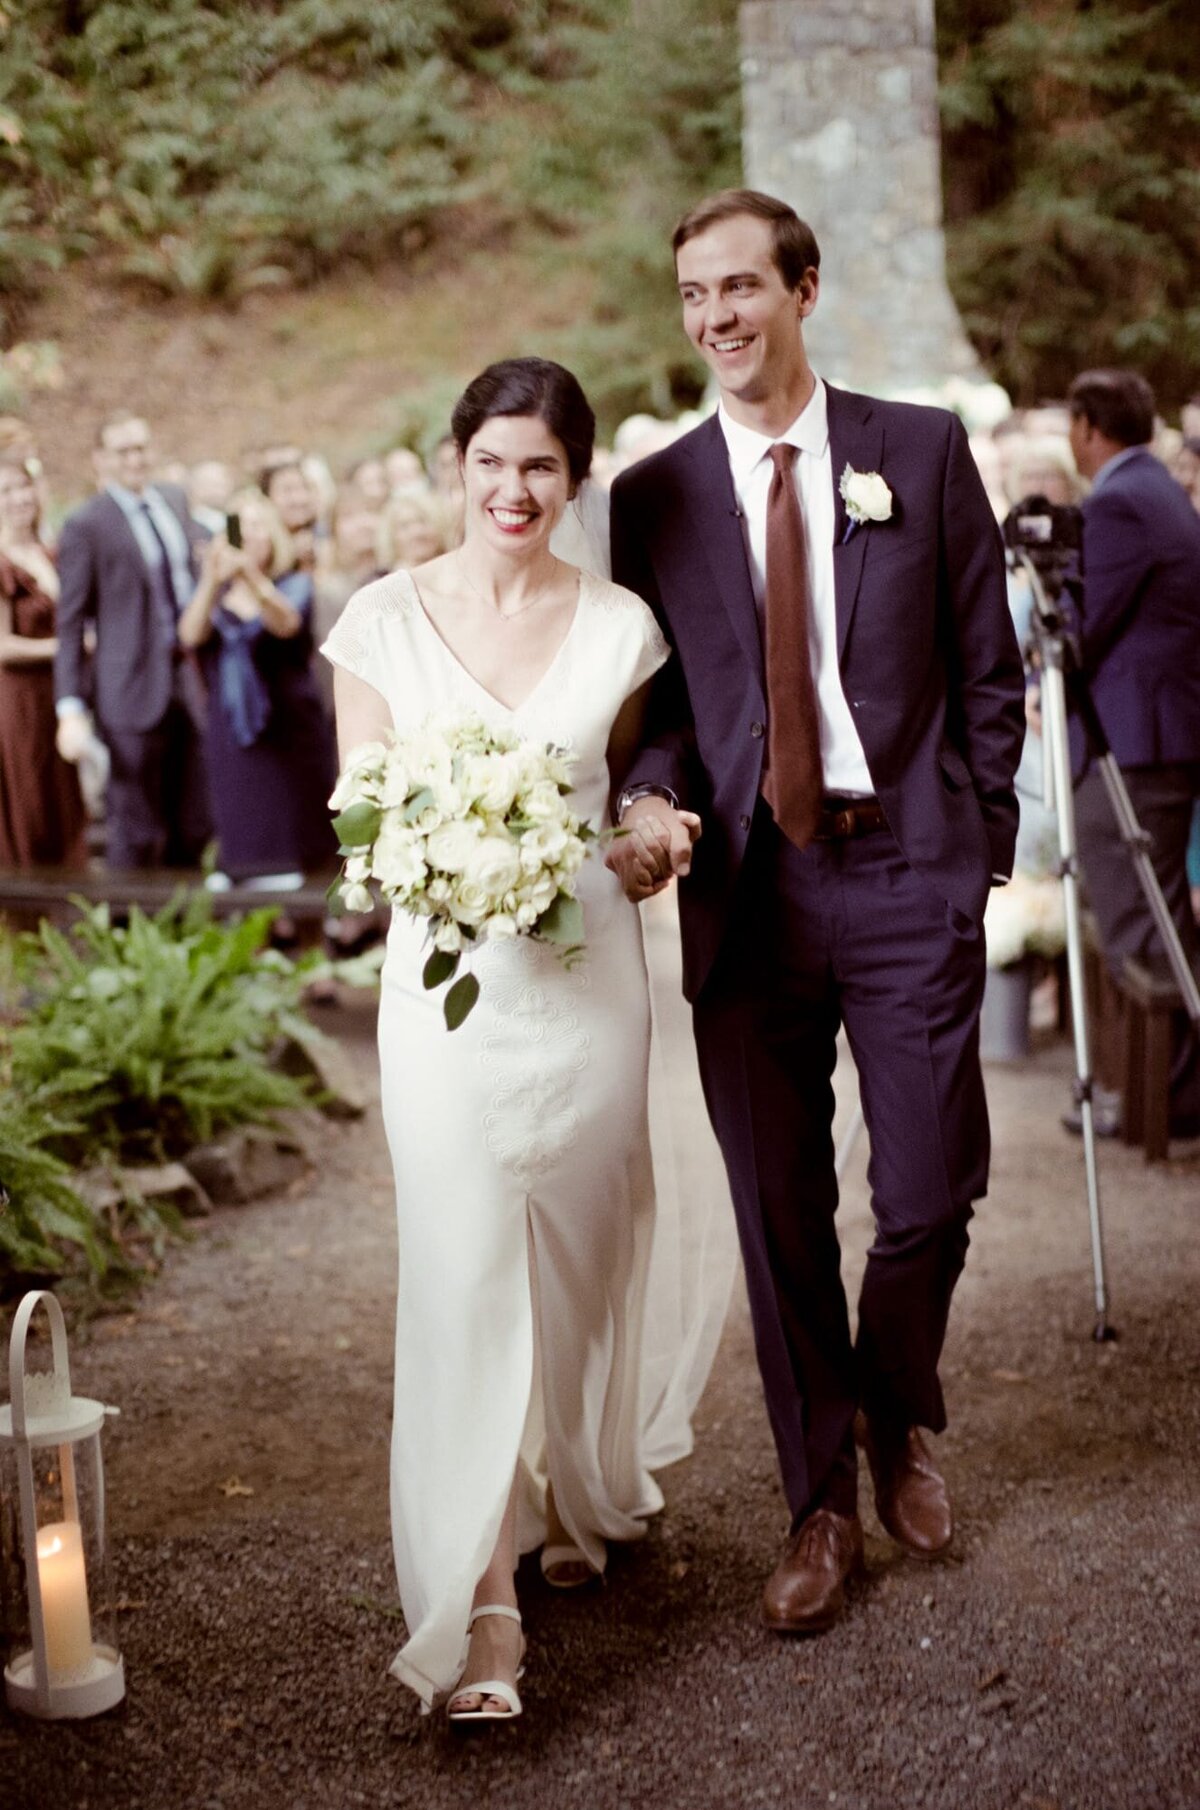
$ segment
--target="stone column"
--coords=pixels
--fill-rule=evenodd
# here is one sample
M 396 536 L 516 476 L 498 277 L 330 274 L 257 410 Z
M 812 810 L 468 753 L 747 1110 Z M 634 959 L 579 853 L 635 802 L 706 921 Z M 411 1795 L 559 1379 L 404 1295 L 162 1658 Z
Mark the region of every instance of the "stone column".
M 983 376 L 945 281 L 933 0 L 748 0 L 740 7 L 743 52 L 744 160 L 747 184 L 787 200 L 814 229 L 821 249 L 821 294 L 816 312 L 804 327 L 814 367 L 835 382 L 882 395 L 940 386 L 951 376 L 976 380 Z

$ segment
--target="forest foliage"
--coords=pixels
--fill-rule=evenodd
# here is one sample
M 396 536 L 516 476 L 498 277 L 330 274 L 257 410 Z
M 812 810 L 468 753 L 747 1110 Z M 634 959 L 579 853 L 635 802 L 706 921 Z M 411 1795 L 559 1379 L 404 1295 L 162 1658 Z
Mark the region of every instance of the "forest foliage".
M 740 106 L 736 0 L 134 0 L 26 0 L 0 10 L 0 341 L 16 334 L 29 293 L 67 260 L 85 260 L 98 279 L 229 307 L 253 289 L 312 283 L 335 271 L 514 243 L 524 250 L 535 285 L 540 261 L 569 254 L 578 270 L 581 317 L 555 350 L 570 356 L 608 424 L 633 407 L 671 408 L 694 398 L 698 373 L 679 337 L 662 245 L 674 217 L 695 194 L 740 178 Z M 1200 246 L 1200 41 L 1194 0 L 937 0 L 950 280 L 984 363 L 1022 401 L 1060 393 L 1073 371 L 1092 362 L 1136 362 L 1170 400 L 1194 390 L 1200 343 L 1195 274 Z
M 0 291 L 7 291 L 10 333 L 30 285 L 67 259 L 89 259 L 100 277 L 228 304 L 255 287 L 312 282 L 333 271 L 419 256 L 434 240 L 500 244 L 519 234 L 536 265 L 539 244 L 572 242 L 591 329 L 575 359 L 608 414 L 647 399 L 666 407 L 687 372 L 674 321 L 663 245 L 673 219 L 696 190 L 737 179 L 739 127 L 736 5 L 725 0 L 354 0 L 30 0 L 0 28 Z M 647 279 L 657 287 L 658 304 L 640 312 L 636 350 L 627 331 L 630 304 Z
M 1192 0 L 937 0 L 949 276 L 968 330 L 988 369 L 1022 402 L 1063 394 L 1070 377 L 1081 368 L 1106 364 L 1133 365 L 1149 378 L 1169 411 L 1200 388 L 1200 9 Z

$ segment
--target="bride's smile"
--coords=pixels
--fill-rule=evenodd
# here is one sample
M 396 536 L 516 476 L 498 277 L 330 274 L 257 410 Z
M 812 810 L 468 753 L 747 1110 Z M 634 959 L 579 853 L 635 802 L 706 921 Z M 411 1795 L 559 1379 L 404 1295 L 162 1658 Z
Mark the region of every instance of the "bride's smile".
M 490 546 L 510 554 L 519 547 L 522 558 L 545 547 L 566 506 L 572 486 L 563 447 L 538 416 L 493 416 L 468 447 L 462 465 L 467 502 L 468 534 L 473 525 Z

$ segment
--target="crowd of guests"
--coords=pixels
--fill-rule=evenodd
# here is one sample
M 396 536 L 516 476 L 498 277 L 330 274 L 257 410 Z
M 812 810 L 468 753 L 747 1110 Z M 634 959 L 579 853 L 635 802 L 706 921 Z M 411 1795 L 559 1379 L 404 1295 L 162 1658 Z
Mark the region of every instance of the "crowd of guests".
M 0 867 L 78 866 L 99 850 L 112 867 L 192 866 L 215 841 L 218 876 L 280 887 L 331 864 L 336 854 L 326 806 L 335 768 L 330 673 L 315 652 L 355 590 L 387 570 L 418 565 L 459 542 L 462 530 L 462 488 L 453 440 L 446 435 L 424 457 L 407 445 L 357 461 L 336 481 L 322 456 L 295 445 L 263 446 L 237 466 L 207 457 L 189 465 L 159 457 L 148 422 L 125 410 L 100 422 L 94 447 L 95 494 L 49 531 L 55 499 L 29 423 L 0 417 Z M 1067 403 L 1021 411 L 971 435 L 972 449 L 998 518 L 1031 492 L 1062 504 L 1080 501 L 1087 487 L 1073 456 Z M 640 414 L 624 422 L 597 461 L 568 529 L 577 536 L 563 556 L 603 564 L 607 485 L 617 471 L 670 443 L 700 418 L 691 413 L 671 422 Z M 1181 431 L 1159 426 L 1152 447 L 1200 511 L 1200 403 L 1185 406 Z M 1029 605 L 1015 584 L 1013 602 L 1020 631 Z M 1192 881 L 1200 893 L 1200 845 Z
M 54 502 L 32 432 L 20 419 L 0 419 L 0 867 L 83 866 L 98 849 L 112 868 L 192 867 L 216 844 L 216 881 L 292 886 L 336 857 L 327 804 L 335 775 L 331 682 L 315 650 L 356 588 L 398 565 L 417 565 L 454 544 L 462 531 L 457 465 L 436 448 L 429 467 L 408 447 L 357 463 L 337 485 L 324 462 L 288 445 L 265 448 L 249 462 L 254 475 L 212 458 L 187 468 L 158 459 L 148 422 L 124 410 L 100 422 L 93 451 L 96 492 L 49 531 Z

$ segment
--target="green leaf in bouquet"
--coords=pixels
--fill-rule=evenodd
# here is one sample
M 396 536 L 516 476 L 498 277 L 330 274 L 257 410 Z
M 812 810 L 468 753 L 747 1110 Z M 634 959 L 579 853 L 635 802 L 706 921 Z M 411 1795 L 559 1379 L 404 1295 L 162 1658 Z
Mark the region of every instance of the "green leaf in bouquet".
M 584 926 L 583 908 L 579 901 L 563 893 L 559 893 L 548 909 L 537 922 L 536 934 L 539 939 L 558 944 L 570 946 L 581 944 L 583 940 Z
M 345 914 L 345 909 L 342 899 L 342 890 L 344 882 L 344 876 L 340 873 L 332 882 L 326 890 L 326 901 L 331 916 L 340 916 Z
M 405 823 L 412 823 L 428 808 L 434 804 L 434 796 L 431 788 L 423 787 L 410 797 L 403 808 L 402 816 Z
M 367 801 L 360 801 L 339 814 L 333 821 L 333 827 L 343 848 L 352 849 L 371 845 L 378 833 L 382 819 L 382 811 L 380 807 Z
M 423 969 L 423 985 L 429 991 L 453 977 L 459 965 L 461 955 L 457 952 L 434 950 L 428 958 Z
M 449 990 L 444 1001 L 444 1015 L 448 1030 L 452 1031 L 462 1024 L 473 1008 L 479 996 L 480 984 L 474 974 L 468 972 L 460 977 Z

